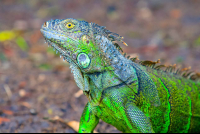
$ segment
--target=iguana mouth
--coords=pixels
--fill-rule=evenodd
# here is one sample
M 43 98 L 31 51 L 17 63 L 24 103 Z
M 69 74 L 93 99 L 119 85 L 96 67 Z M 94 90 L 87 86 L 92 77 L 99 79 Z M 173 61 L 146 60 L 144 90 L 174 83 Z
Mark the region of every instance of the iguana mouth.
M 68 53 L 65 51 L 60 47 L 53 42 L 49 40 L 45 39 L 48 44 L 48 48 L 49 46 L 54 48 L 52 49 L 55 51 L 56 49 L 56 55 L 59 51 L 60 55 L 61 56 L 65 56 L 70 57 L 70 53 Z
M 53 47 L 54 52 L 56 49 L 56 55 L 59 51 L 60 55 L 60 59 L 63 55 L 63 61 L 66 60 L 70 63 L 72 60 L 73 62 L 72 56 L 71 58 L 71 53 L 68 49 L 68 51 L 63 49 L 61 46 L 62 46 L 61 41 L 60 44 L 58 40 L 57 43 L 53 42 L 53 40 L 50 40 L 54 38 L 49 38 L 45 37 L 45 35 L 47 35 L 52 34 L 47 31 L 43 29 L 40 29 L 40 30 L 44 35 L 45 39 L 46 42 L 44 43 L 48 43 L 48 47 L 51 46 L 49 47 Z M 59 37 L 61 37 L 60 35 Z

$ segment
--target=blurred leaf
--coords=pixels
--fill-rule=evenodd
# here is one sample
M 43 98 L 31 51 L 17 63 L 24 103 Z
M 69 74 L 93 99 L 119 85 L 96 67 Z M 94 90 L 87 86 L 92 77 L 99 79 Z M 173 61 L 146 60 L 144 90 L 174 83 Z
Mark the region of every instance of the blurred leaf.
M 77 99 L 79 97 L 83 94 L 83 90 L 79 90 L 79 91 L 74 94 L 74 95 Z
M 78 132 L 79 128 L 79 122 L 75 121 L 71 121 L 67 123 L 69 126 L 77 132 Z
M 30 103 L 26 102 L 21 102 L 21 105 L 28 108 L 32 108 L 31 107 Z
M 52 109 L 48 109 L 48 113 L 50 116 L 53 112 L 53 110 Z
M 20 88 L 24 88 L 26 86 L 27 82 L 26 81 L 22 81 L 20 82 L 18 87 Z
M 200 36 L 196 41 L 195 39 L 195 44 L 196 46 L 200 46 Z
M 55 53 L 53 49 L 54 48 L 48 47 L 47 50 L 48 53 L 54 54 Z
M 132 38 L 141 38 L 141 37 L 140 33 L 139 33 L 135 31 L 131 31 L 127 33 L 127 37 L 128 36 Z
M 5 55 L 3 54 L 5 53 L 0 53 L 0 61 L 6 61 L 7 59 Z
M 0 32 L 0 42 L 6 41 L 7 40 L 11 40 L 15 38 L 16 36 L 15 32 L 13 31 L 4 31 Z
M 10 122 L 10 119 L 6 118 L 0 117 L 0 125 L 4 122 Z
M 16 42 L 20 48 L 21 50 L 26 51 L 27 51 L 28 47 L 27 43 L 26 42 L 23 37 L 17 37 Z
M 7 115 L 13 115 L 13 111 L 7 110 L 2 110 L 3 113 Z
M 176 58 L 176 62 L 178 63 L 182 63 L 184 61 L 183 57 L 180 56 Z
M 48 53 L 53 54 L 59 56 L 60 55 L 59 52 L 56 54 L 56 49 L 54 52 L 54 49 L 50 47 L 48 47 L 47 50 Z
M 52 66 L 48 64 L 43 64 L 39 65 L 39 68 L 43 70 L 48 70 L 52 69 Z
M 6 47 L 4 47 L 3 52 L 3 53 L 5 57 L 9 57 L 13 56 L 14 52 L 12 48 L 8 46 Z
M 47 7 L 49 6 L 44 6 L 40 8 L 37 12 L 37 16 L 40 18 L 50 17 L 51 15 L 51 17 L 54 16 L 58 15 L 61 11 L 60 9 L 59 11 L 60 7 L 56 5 L 55 6 Z
M 181 10 L 177 9 L 173 9 L 172 11 L 171 9 L 170 16 L 175 19 L 179 19 L 182 15 L 182 14 Z

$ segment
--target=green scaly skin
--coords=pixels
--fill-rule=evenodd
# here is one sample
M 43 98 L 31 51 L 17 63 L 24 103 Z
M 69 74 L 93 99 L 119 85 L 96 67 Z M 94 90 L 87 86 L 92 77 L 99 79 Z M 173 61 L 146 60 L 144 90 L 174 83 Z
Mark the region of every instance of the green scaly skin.
M 114 45 L 113 41 L 122 41 L 120 36 L 118 34 L 111 32 L 103 27 L 96 24 L 69 18 L 71 19 L 59 20 L 52 20 L 45 22 L 41 29 L 41 31 L 47 42 L 59 52 L 63 58 L 69 62 L 76 82 L 79 88 L 82 90 L 89 100 L 82 114 L 80 121 L 79 132 L 93 132 L 100 119 L 114 126 L 119 130 L 123 132 L 200 132 L 200 83 L 182 77 L 174 74 L 149 68 L 133 62 L 121 55 Z

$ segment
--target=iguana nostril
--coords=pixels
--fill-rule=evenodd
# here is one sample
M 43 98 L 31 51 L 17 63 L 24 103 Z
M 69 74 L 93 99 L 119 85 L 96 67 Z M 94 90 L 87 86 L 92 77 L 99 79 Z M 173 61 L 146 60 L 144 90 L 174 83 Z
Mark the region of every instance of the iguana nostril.
M 43 25 L 43 27 L 47 27 L 47 23 L 45 22 Z

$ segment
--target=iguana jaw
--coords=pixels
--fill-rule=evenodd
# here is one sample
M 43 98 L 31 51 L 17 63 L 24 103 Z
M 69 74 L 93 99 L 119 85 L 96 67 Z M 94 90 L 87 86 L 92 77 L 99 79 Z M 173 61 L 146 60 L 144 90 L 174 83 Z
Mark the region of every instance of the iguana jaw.
M 65 48 L 60 47 L 64 44 L 61 44 L 53 42 L 53 40 L 55 41 L 55 37 L 56 36 L 53 36 L 54 38 L 46 38 L 48 37 L 52 37 L 50 36 L 51 34 L 52 33 L 47 33 L 49 32 L 42 29 L 41 30 L 42 34 L 44 35 L 45 39 L 48 44 L 49 45 L 58 51 L 60 54 L 61 55 L 63 56 L 63 60 L 67 60 L 70 64 L 70 67 L 74 76 L 76 82 L 78 87 L 82 90 L 85 91 L 89 91 L 85 89 L 83 74 L 80 68 L 79 69 L 79 65 L 75 62 L 74 61 L 74 60 L 70 54 L 70 51 L 67 52 L 66 50 L 62 50 Z M 55 34 L 52 34 L 52 36 L 53 35 Z
M 52 33 L 49 33 L 49 32 L 42 29 L 40 30 L 43 35 L 44 36 L 46 41 L 48 44 L 48 46 L 53 47 L 54 51 L 55 49 L 57 54 L 58 51 L 60 53 L 60 57 L 63 56 L 63 60 L 65 60 L 66 59 L 69 63 L 74 60 L 71 59 L 70 52 L 70 51 L 63 50 L 65 49 L 61 47 L 62 45 L 63 44 L 53 42 L 52 39 L 54 39 L 50 37 L 54 36 L 50 34 Z

